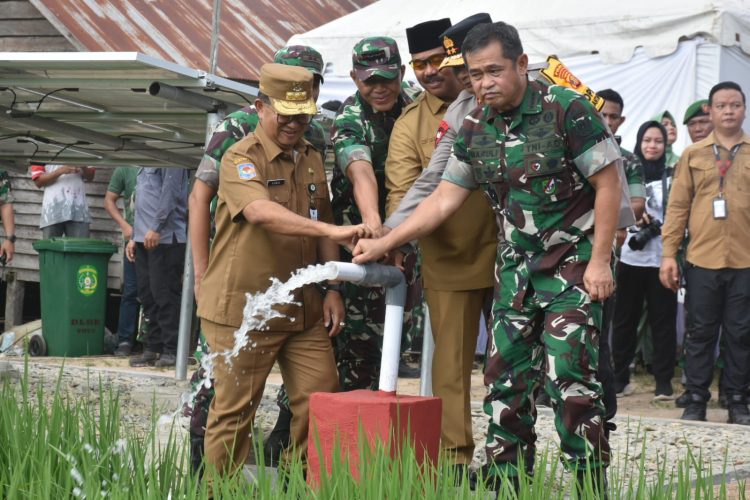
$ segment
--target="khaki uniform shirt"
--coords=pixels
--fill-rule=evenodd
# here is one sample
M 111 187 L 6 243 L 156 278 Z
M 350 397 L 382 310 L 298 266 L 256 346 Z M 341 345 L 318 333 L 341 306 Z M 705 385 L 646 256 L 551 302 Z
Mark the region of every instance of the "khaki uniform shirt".
M 683 153 L 678 164 L 670 193 L 664 226 L 662 230 L 663 256 L 676 258 L 687 227 L 690 240 L 687 251 L 687 260 L 694 265 L 709 269 L 731 268 L 736 269 L 750 268 L 750 135 L 743 134 L 742 145 L 725 178 L 724 192 L 727 208 L 727 219 L 713 219 L 713 200 L 719 195 L 719 175 L 712 145 L 717 144 L 722 159 L 728 159 L 730 153 L 717 142 L 713 131 L 708 137 L 688 147 Z
M 435 148 L 435 139 L 437 130 L 449 104 L 426 91 L 421 93 L 415 101 L 406 107 L 394 125 L 388 147 L 388 156 L 385 164 L 387 196 L 386 213 L 387 217 L 396 210 L 400 202 L 408 190 L 428 164 Z
M 216 218 L 217 231 L 211 250 L 208 267 L 201 285 L 201 295 L 207 299 L 199 302 L 198 315 L 212 322 L 237 327 L 241 325 L 246 299 L 245 294 L 265 291 L 270 285 L 272 277 L 286 282 L 293 271 L 318 262 L 317 238 L 288 236 L 270 232 L 247 221 L 242 212 L 247 205 L 256 200 L 271 200 L 302 217 L 311 218 L 311 209 L 316 209 L 319 221 L 332 222 L 332 214 L 325 174 L 320 155 L 306 140 L 295 146 L 295 156 L 280 149 L 259 125 L 255 131 L 231 147 L 222 158 Z M 311 327 L 322 318 L 322 295 L 311 285 L 295 292 L 295 300 L 302 304 L 275 307 L 289 318 L 275 318 L 269 324 L 271 331 L 299 331 Z
M 492 212 L 480 192 L 474 192 L 458 211 L 433 232 L 419 241 L 423 259 L 422 273 L 425 287 L 429 289 L 456 291 L 493 287 L 493 269 L 496 250 L 498 229 Z M 459 96 L 460 104 L 454 103 L 450 108 L 459 112 L 449 123 L 441 122 L 448 108 L 446 103 L 427 92 L 423 92 L 415 102 L 406 108 L 394 127 L 391 137 L 386 165 L 386 184 L 389 190 L 386 212 L 390 215 L 394 213 L 405 194 L 431 162 L 439 128 L 445 134 L 440 141 L 453 142 L 446 137 L 453 124 L 457 131 L 464 117 L 473 107 L 471 94 L 466 93 Z

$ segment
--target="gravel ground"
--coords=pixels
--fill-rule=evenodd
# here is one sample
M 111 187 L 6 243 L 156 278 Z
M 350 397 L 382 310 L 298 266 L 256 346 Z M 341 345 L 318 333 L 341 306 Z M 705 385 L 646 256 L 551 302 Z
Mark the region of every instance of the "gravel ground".
M 687 423 L 671 418 L 654 417 L 653 414 L 667 413 L 679 417 L 679 409 L 646 403 L 637 415 L 634 400 L 625 405 L 629 414 L 616 417 L 618 430 L 612 434 L 613 464 L 625 473 L 643 458 L 649 478 L 656 478 L 658 465 L 666 456 L 668 461 L 686 457 L 689 447 L 696 456 L 700 452 L 705 463 L 705 470 L 710 464 L 712 476 L 726 469 L 732 478 L 743 479 L 750 477 L 750 427 L 746 427 L 715 422 L 699 423 Z M 98 399 L 99 380 L 103 387 L 119 394 L 123 423 L 137 432 L 148 432 L 154 418 L 161 417 L 159 427 L 160 436 L 165 439 L 169 432 L 169 416 L 177 415 L 178 428 L 186 435 L 187 419 L 179 416 L 180 401 L 183 394 L 189 391 L 188 382 L 176 382 L 171 371 L 125 369 L 120 366 L 75 366 L 68 364 L 63 368 L 53 360 L 48 359 L 43 362 L 31 362 L 29 372 L 29 381 L 32 392 L 42 385 L 50 398 L 62 369 L 62 389 L 70 398 L 85 398 L 93 404 Z M 256 425 L 266 433 L 272 428 L 276 417 L 275 397 L 280 377 L 272 373 L 271 383 L 267 385 L 256 419 Z M 540 408 L 537 426 L 539 450 L 557 447 L 552 412 L 549 408 Z M 483 461 L 483 445 L 487 422 L 478 396 L 482 391 L 481 387 L 474 393 L 473 416 L 477 448 L 474 467 Z M 17 383 L 23 370 L 23 362 L 17 359 L 0 357 L 0 374 Z M 417 381 L 400 381 L 400 393 L 411 394 Z M 725 418 L 725 413 L 715 410 L 714 419 Z M 644 388 L 645 400 L 650 401 L 649 391 Z M 642 458 L 644 440 L 648 445 Z M 101 364 L 88 361 L 88 365 Z

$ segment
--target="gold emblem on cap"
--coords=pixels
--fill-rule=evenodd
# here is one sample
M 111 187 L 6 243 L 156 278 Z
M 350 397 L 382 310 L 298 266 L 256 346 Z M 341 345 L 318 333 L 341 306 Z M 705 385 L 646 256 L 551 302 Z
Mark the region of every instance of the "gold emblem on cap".
M 302 83 L 300 82 L 294 82 L 291 91 L 286 92 L 286 101 L 303 101 L 308 99 L 307 94 Z
M 457 49 L 455 46 L 454 41 L 450 38 L 446 36 L 446 37 L 443 38 L 443 44 L 447 54 L 450 55 L 454 55 L 457 53 Z

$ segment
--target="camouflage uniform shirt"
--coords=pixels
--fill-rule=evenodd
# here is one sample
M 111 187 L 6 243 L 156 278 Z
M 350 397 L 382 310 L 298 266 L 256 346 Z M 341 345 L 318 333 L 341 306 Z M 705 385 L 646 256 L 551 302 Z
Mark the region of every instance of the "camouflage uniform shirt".
M 569 89 L 531 81 L 528 85 L 521 105 L 509 113 L 498 113 L 488 106 L 478 107 L 466 117 L 454 145 L 454 157 L 446 168 L 443 179 L 468 189 L 483 188 L 494 210 L 502 216 L 504 239 L 498 246 L 498 263 L 503 262 L 501 254 L 508 251 L 523 256 L 524 265 L 516 267 L 513 279 L 517 288 L 512 295 L 512 307 L 520 309 L 529 280 L 533 286 L 534 273 L 556 274 L 563 261 L 568 260 L 583 263 L 590 261 L 593 239 L 595 190 L 586 179 L 620 157 L 620 149 L 591 104 L 581 95 Z M 581 283 L 585 265 L 573 265 L 574 272 L 561 277 L 570 284 Z M 503 273 L 502 267 L 496 272 Z
M 8 173 L 4 170 L 0 170 L 0 205 L 14 202 L 11 187 L 10 179 Z
M 620 149 L 623 159 L 623 165 L 630 195 L 631 198 L 646 198 L 645 181 L 645 177 L 643 167 L 639 158 L 633 153 L 621 147 Z
M 259 118 L 255 106 L 248 106 L 226 116 L 216 127 L 205 149 L 204 155 L 196 173 L 196 177 L 214 189 L 218 189 L 219 173 L 222 157 L 229 148 L 255 130 L 259 122 Z M 304 136 L 322 156 L 325 161 L 326 141 L 326 129 L 318 122 L 313 119 Z
M 407 86 L 402 91 L 395 106 L 389 112 L 377 112 L 363 100 L 359 92 L 347 98 L 334 122 L 332 133 L 332 137 L 336 166 L 331 184 L 334 217 L 336 224 L 359 224 L 362 220 L 354 199 L 352 184 L 344 172 L 353 161 L 362 160 L 372 163 L 378 187 L 378 203 L 381 219 L 385 221 L 385 205 L 387 192 L 385 186 L 385 163 L 391 131 L 402 110 L 418 96 L 419 90 Z

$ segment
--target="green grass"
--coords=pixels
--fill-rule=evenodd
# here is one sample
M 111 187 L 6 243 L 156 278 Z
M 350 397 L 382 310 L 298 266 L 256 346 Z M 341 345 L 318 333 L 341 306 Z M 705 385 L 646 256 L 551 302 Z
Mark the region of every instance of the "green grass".
M 159 440 L 155 414 L 149 433 L 140 434 L 122 425 L 118 396 L 98 385 L 98 393 L 88 399 L 72 397 L 62 391 L 59 380 L 52 394 L 45 394 L 41 388 L 30 394 L 27 365 L 18 383 L 2 383 L 0 390 L 0 498 L 61 499 L 74 498 L 159 499 L 208 498 L 208 485 L 190 472 L 187 442 L 178 432 L 172 432 L 166 440 Z M 360 447 L 359 480 L 351 476 L 346 458 L 335 455 L 332 459 L 332 474 L 323 476 L 317 489 L 311 489 L 305 481 L 302 465 L 297 459 L 286 468 L 283 489 L 267 469 L 260 467 L 254 481 L 249 482 L 243 474 L 221 479 L 207 470 L 206 475 L 212 477 L 214 498 L 273 498 L 360 499 L 446 499 L 495 498 L 480 486 L 479 491 L 471 491 L 466 481 L 456 488 L 453 470 L 443 456 L 437 466 L 416 463 L 414 450 L 407 446 L 393 458 L 381 442 L 373 448 Z M 686 457 L 661 457 L 655 479 L 647 479 L 645 449 L 647 440 L 643 439 L 642 450 L 620 450 L 609 470 L 609 499 L 671 498 L 686 499 L 727 498 L 726 483 L 715 488 L 713 481 L 714 472 L 704 464 L 700 450 L 690 450 Z M 534 474 L 521 479 L 520 499 L 546 499 L 578 498 L 569 473 L 564 473 L 557 450 L 545 449 L 538 454 Z M 500 498 L 515 498 L 506 482 Z M 591 485 L 588 481 L 583 497 L 593 498 Z M 739 498 L 744 498 L 745 483 L 739 482 Z M 640 460 L 631 458 L 639 451 Z

